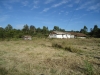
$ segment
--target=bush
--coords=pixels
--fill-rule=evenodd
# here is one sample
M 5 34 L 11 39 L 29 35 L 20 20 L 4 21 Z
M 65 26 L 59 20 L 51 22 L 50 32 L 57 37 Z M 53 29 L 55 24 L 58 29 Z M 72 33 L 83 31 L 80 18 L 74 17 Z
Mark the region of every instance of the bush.
M 76 53 L 77 53 L 82 51 L 76 48 L 70 47 L 72 46 L 64 46 L 60 44 L 56 43 L 52 43 L 52 47 L 63 49 L 66 51 L 68 51 Z
M 63 48 L 62 45 L 55 43 L 54 44 L 53 42 L 52 47 L 59 48 Z
M 82 51 L 76 48 L 74 48 L 70 46 L 66 46 L 65 49 L 66 51 L 75 52 L 76 53 Z
M 84 61 L 85 65 L 86 73 L 88 75 L 94 75 L 93 68 L 92 64 L 91 64 L 86 60 Z

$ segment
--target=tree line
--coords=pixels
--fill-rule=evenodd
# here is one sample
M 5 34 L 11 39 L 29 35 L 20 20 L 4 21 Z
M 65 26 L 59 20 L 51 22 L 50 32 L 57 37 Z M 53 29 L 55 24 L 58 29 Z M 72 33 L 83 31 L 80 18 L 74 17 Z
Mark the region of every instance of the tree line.
M 0 27 L 0 39 L 4 39 L 8 38 L 6 39 L 15 38 L 21 38 L 25 35 L 30 35 L 36 37 L 47 37 L 52 30 L 49 30 L 48 27 L 44 26 L 43 27 L 43 28 L 38 27 L 37 29 L 34 25 L 30 25 L 30 26 L 26 24 L 27 25 L 24 25 L 22 29 L 15 29 L 11 26 L 13 25 L 8 24 L 5 28 Z M 59 26 L 54 26 L 53 30 L 61 31 L 65 31 L 65 30 L 58 27 Z
M 83 33 L 89 36 L 90 37 L 100 38 L 100 28 L 96 25 L 95 24 L 93 28 L 90 28 L 90 32 L 88 32 L 88 29 L 85 25 L 80 31 L 80 33 Z
M 41 28 L 40 27 L 36 28 L 34 25 L 30 25 L 30 26 L 26 24 L 27 25 L 24 25 L 22 29 L 15 29 L 11 26 L 13 25 L 8 24 L 5 28 L 0 27 L 0 39 L 4 39 L 8 38 L 6 39 L 17 38 L 21 38 L 25 35 L 30 35 L 36 37 L 48 37 L 49 33 L 54 30 L 57 31 L 61 31 L 65 32 L 65 29 L 63 29 L 57 26 L 53 26 L 55 27 L 51 30 L 48 29 L 48 27 L 44 26 Z M 94 28 L 91 28 L 89 33 L 88 31 L 88 29 L 85 25 L 80 31 L 72 31 L 74 32 L 78 32 L 83 33 L 91 37 L 94 37 L 99 38 L 100 36 L 100 27 L 99 29 L 97 25 L 94 25 Z

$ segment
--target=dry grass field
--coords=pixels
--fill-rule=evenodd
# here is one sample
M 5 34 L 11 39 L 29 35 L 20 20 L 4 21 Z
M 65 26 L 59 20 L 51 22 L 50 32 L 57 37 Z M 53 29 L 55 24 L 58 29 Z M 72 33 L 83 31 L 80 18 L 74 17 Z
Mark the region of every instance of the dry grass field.
M 7 41 L 0 41 L 0 75 L 100 75 L 100 39 L 93 39 L 95 38 L 89 39 L 51 39 L 37 38 L 33 38 L 33 40 L 21 40 L 13 41 L 15 40 Z

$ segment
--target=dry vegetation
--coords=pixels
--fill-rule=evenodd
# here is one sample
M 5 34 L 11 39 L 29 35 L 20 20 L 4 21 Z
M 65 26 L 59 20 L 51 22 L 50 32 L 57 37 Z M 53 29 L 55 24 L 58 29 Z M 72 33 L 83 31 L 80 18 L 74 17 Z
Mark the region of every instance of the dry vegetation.
M 29 41 L 22 40 L 12 41 L 0 41 L 0 75 L 100 75 L 100 39 L 53 39 L 33 38 L 33 40 Z

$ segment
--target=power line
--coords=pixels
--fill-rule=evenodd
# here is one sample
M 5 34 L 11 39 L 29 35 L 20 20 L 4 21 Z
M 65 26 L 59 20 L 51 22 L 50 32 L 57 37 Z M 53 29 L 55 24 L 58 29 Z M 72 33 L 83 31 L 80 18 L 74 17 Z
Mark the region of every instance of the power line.
M 70 22 L 75 12 L 75 10 L 74 10 L 70 19 L 69 20 L 67 25 L 69 25 Z M 77 3 L 76 8 L 78 7 L 81 1 L 82 0 L 79 0 L 78 5 Z

